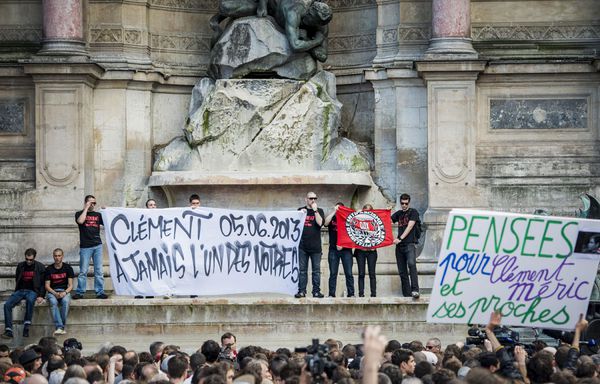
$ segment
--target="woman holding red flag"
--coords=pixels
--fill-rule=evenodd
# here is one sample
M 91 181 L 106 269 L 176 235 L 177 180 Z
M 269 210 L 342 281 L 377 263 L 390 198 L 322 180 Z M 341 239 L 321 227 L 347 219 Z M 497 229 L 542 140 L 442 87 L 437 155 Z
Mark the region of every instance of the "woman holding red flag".
M 359 297 L 364 297 L 366 267 L 368 266 L 370 289 L 370 297 L 376 297 L 376 273 L 377 251 L 373 248 L 366 248 L 364 249 L 355 249 L 354 253 L 357 263 L 359 275 L 358 280 L 358 289 Z M 364 211 L 372 211 L 374 207 L 370 204 L 365 204 L 362 209 Z

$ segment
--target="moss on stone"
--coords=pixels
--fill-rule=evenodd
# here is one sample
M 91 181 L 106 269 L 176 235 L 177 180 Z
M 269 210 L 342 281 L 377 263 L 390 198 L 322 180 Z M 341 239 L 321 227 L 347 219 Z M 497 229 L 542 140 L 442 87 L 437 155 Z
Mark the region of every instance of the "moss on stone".
M 329 127 L 330 114 L 331 114 L 333 107 L 331 104 L 326 104 L 323 110 L 323 133 L 322 162 L 328 157 L 329 153 L 329 142 L 331 138 Z
M 362 171 L 367 171 L 369 170 L 369 166 L 368 162 L 361 156 L 359 155 L 354 155 L 351 160 L 351 170 L 355 172 Z
M 316 83 L 314 83 L 317 89 L 317 98 L 321 98 L 321 97 L 323 93 L 323 88 L 320 84 Z
M 210 113 L 208 109 L 205 109 L 203 113 L 202 128 L 202 129 L 204 136 L 207 136 L 209 133 L 209 121 Z

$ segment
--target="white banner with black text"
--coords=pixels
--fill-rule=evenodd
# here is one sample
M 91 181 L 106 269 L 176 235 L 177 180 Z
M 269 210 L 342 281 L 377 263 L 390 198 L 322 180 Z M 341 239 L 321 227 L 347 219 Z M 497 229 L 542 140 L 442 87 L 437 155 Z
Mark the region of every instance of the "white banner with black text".
M 160 209 L 106 208 L 100 211 L 103 217 L 110 262 L 110 270 L 115 292 L 119 295 L 157 296 L 164 295 L 213 295 L 267 292 L 293 294 L 297 291 L 298 275 L 298 245 L 302 234 L 305 212 L 299 211 L 248 211 L 211 208 L 178 208 Z

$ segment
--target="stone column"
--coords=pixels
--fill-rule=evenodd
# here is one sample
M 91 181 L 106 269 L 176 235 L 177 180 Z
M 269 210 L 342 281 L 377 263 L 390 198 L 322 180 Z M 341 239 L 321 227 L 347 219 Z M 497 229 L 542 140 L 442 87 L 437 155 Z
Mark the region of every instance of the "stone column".
M 383 66 L 393 63 L 395 57 L 398 53 L 398 26 L 400 22 L 400 12 L 398 1 L 390 0 L 376 0 L 377 6 L 377 23 L 378 23 L 376 35 L 377 54 L 373 61 L 374 67 Z
M 476 58 L 477 54 L 471 43 L 470 34 L 470 0 L 432 0 L 432 37 L 426 54 L 426 58 L 434 58 L 437 56 L 442 56 L 447 59 L 449 55 L 455 55 L 459 58 Z
M 43 46 L 40 54 L 59 55 L 85 55 L 85 43 L 83 37 L 83 25 L 82 0 L 43 0 Z
M 396 180 L 389 175 L 395 175 L 396 171 L 396 100 L 394 81 L 389 79 L 387 71 L 371 71 L 366 74 L 366 79 L 371 81 L 373 85 L 375 101 L 374 138 L 374 159 L 376 171 L 374 175 L 375 182 L 380 188 L 386 198 L 393 201 L 396 193 Z

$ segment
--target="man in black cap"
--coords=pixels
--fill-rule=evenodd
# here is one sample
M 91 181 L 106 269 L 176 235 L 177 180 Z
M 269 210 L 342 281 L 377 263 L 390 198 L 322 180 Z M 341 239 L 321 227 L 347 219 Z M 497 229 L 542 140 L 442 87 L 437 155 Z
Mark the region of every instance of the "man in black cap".
M 29 326 L 31 325 L 34 305 L 42 303 L 44 300 L 45 289 L 44 288 L 44 278 L 45 268 L 43 264 L 35 260 L 37 253 L 36 249 L 28 248 L 25 252 L 25 260 L 19 263 L 16 268 L 15 277 L 15 291 L 4 304 L 4 312 L 5 330 L 1 337 L 5 339 L 13 338 L 12 309 L 23 300 L 26 300 L 26 308 L 24 320 L 23 337 L 29 337 Z
M 29 374 L 36 373 L 40 368 L 42 364 L 41 355 L 37 353 L 34 349 L 28 349 L 23 352 L 19 358 L 19 362 L 23 367 Z

